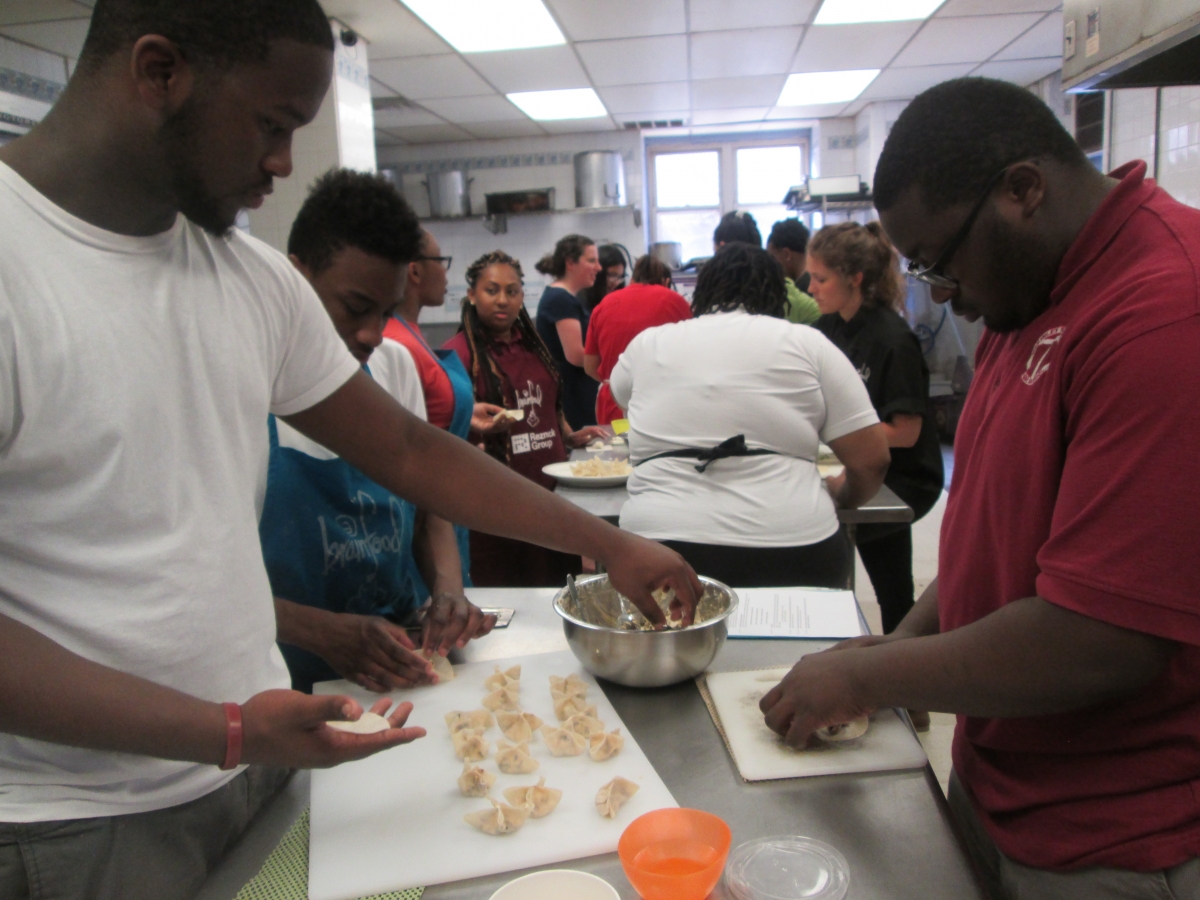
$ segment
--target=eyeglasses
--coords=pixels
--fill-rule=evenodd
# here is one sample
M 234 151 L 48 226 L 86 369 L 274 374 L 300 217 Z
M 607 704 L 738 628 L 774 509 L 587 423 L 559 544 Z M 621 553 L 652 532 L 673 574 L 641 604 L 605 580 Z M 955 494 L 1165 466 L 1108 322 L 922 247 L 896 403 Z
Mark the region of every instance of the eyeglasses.
M 429 256 L 421 255 L 416 257 L 416 261 L 436 261 L 442 263 L 447 272 L 451 266 L 453 256 Z
M 968 236 L 975 221 L 992 192 L 1011 168 L 1005 167 L 990 179 L 982 194 L 959 230 L 947 244 L 935 262 L 923 268 L 914 260 L 909 262 L 906 272 L 909 276 L 936 288 L 955 291 L 959 285 L 958 280 L 944 274 L 943 270 Z

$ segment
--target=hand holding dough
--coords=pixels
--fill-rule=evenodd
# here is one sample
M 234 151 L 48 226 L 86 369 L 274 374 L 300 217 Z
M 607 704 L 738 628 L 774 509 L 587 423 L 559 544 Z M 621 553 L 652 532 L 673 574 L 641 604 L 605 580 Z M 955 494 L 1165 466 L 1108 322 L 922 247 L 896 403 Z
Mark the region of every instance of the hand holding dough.
M 614 818 L 622 805 L 632 797 L 639 789 L 639 785 L 619 776 L 600 788 L 594 801 L 598 812 L 604 818 Z
M 842 742 L 856 739 L 865 734 L 869 726 L 869 718 L 865 716 L 844 724 L 828 726 L 817 730 L 816 735 L 819 739 L 829 742 Z
M 364 712 L 358 720 L 352 721 L 327 721 L 326 725 L 335 730 L 356 734 L 373 734 L 389 730 L 391 726 L 390 722 L 382 716 L 372 712 Z
M 439 678 L 439 684 L 452 680 L 456 677 L 453 666 L 448 659 L 435 651 L 427 650 L 421 650 L 422 656 L 431 663 L 434 673 Z

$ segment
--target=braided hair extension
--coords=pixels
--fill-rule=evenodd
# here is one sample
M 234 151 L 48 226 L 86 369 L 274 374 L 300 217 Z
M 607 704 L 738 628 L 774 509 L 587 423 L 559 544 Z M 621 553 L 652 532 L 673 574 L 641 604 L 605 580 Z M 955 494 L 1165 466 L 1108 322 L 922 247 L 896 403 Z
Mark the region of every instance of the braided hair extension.
M 474 304 L 468 299 L 464 299 L 462 305 L 462 317 L 459 331 L 464 333 L 469 347 L 471 362 L 471 375 L 477 400 L 509 408 L 515 407 L 517 400 L 514 389 L 507 381 L 489 350 L 493 339 L 481 320 Z M 547 347 L 538 334 L 535 326 L 523 303 L 513 324 L 515 337 L 536 354 L 556 384 L 555 428 L 559 428 L 563 416 L 561 380 L 557 366 Z M 471 263 L 466 270 L 466 280 L 469 288 L 474 290 L 482 273 L 489 267 L 495 265 L 509 265 L 523 284 L 523 272 L 519 261 L 503 251 L 497 250 L 485 254 Z M 506 433 L 484 436 L 484 447 L 490 455 L 511 465 L 511 444 Z
M 861 287 L 863 305 L 867 307 L 879 306 L 899 311 L 903 308 L 906 292 L 905 280 L 900 271 L 898 255 L 879 223 L 873 221 L 864 226 L 852 221 L 834 224 L 821 229 L 809 242 L 808 253 L 847 279 L 860 272 L 863 276 Z
M 711 260 L 704 265 L 699 274 L 691 305 L 694 317 L 717 312 L 728 312 L 740 309 L 752 314 L 786 318 L 787 296 L 782 266 L 766 251 L 744 242 L 733 242 L 722 246 Z

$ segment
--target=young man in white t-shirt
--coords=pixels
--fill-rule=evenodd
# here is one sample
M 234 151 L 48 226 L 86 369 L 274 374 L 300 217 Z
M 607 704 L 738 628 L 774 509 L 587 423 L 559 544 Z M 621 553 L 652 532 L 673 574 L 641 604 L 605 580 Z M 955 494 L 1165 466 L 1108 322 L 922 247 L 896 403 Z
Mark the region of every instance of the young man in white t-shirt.
M 280 780 L 281 767 L 329 766 L 419 738 L 423 731 L 404 727 L 408 705 L 390 711 L 391 729 L 371 736 L 328 729 L 326 720 L 356 718 L 361 708 L 346 697 L 313 697 L 290 691 L 275 639 L 277 622 L 256 534 L 268 445 L 266 417 L 274 413 L 393 492 L 454 522 L 599 559 L 621 591 L 659 619 L 650 591 L 670 584 L 691 616 L 699 582 L 677 555 L 594 519 L 406 412 L 366 374 L 341 342 L 313 291 L 283 256 L 230 229 L 239 209 L 261 205 L 275 178 L 291 174 L 291 133 L 316 115 L 331 78 L 332 36 L 316 0 L 192 0 L 99 0 L 72 82 L 42 123 L 0 154 L 0 507 L 0 896 L 36 895 L 52 882 L 59 896 L 181 897 L 190 895 Z M 111 837 L 102 853 L 82 850 L 98 828 Z

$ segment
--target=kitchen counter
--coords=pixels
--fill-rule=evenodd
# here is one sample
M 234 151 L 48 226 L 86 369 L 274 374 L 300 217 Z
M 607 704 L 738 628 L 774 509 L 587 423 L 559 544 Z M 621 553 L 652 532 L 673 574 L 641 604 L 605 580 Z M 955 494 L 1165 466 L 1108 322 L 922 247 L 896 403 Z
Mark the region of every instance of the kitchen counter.
M 982 896 L 950 824 L 949 811 L 931 769 L 872 774 L 842 775 L 749 784 L 742 781 L 693 682 L 655 690 L 638 690 L 601 682 L 614 707 L 680 805 L 701 808 L 721 816 L 733 830 L 734 846 L 757 837 L 779 834 L 803 834 L 833 844 L 846 856 L 852 872 L 848 900 L 970 900 Z M 472 589 L 467 592 L 477 605 L 516 608 L 513 623 L 451 657 L 456 662 L 475 662 L 567 649 L 561 624 L 551 605 L 552 589 Z M 199 896 L 203 900 L 230 900 L 252 878 L 308 802 L 309 773 L 300 773 L 259 817 L 236 848 L 209 879 Z M 728 671 L 785 664 L 831 645 L 827 641 L 727 641 L 709 671 Z M 486 900 L 501 885 L 522 873 L 512 873 L 434 886 L 426 889 L 423 900 Z M 560 864 L 595 873 L 611 883 L 625 900 L 637 898 L 614 853 Z M 709 900 L 733 900 L 721 884 Z

